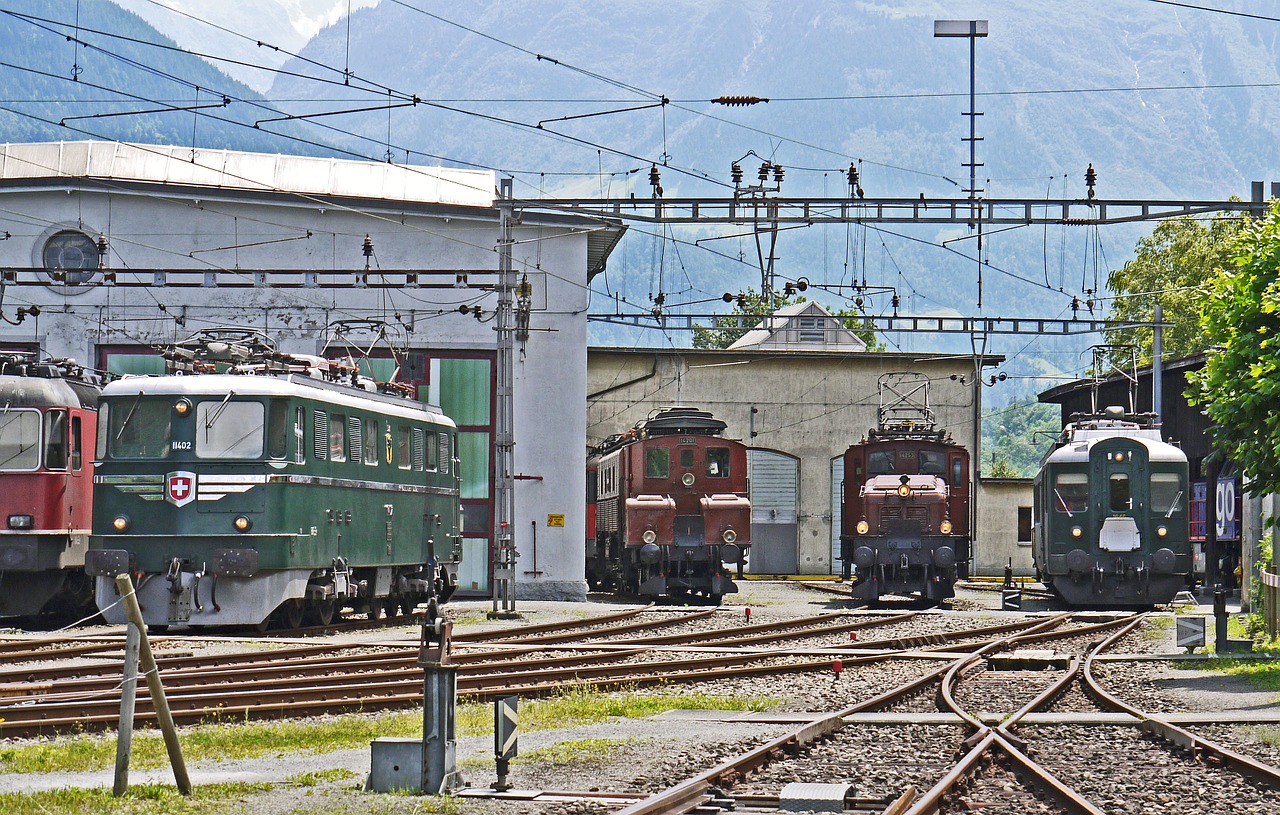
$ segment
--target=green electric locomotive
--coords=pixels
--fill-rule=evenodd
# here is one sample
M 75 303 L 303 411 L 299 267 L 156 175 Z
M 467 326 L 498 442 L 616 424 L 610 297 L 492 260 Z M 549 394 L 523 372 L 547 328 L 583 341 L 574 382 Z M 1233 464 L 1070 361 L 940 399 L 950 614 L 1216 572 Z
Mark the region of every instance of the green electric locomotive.
M 92 536 L 85 569 L 96 578 L 96 601 L 108 622 L 124 621 L 114 578 L 121 573 L 132 576 L 147 625 L 167 627 L 328 625 L 345 606 L 377 616 L 404 612 L 432 599 L 443 601 L 454 591 L 462 549 L 456 428 L 439 410 L 400 395 L 378 392 L 371 382 L 320 358 L 273 354 L 268 360 L 245 362 L 246 354 L 227 354 L 226 343 L 214 347 L 237 364 L 216 366 L 224 373 L 199 373 L 211 365 L 197 363 L 193 374 L 126 378 L 109 385 L 101 395 Z
M 1128 415 L 1121 407 L 1112 407 L 1100 414 L 1075 417 L 1044 459 L 1034 481 L 1035 524 L 1033 531 L 1033 552 L 1036 568 L 1043 582 L 1070 605 L 1084 607 L 1133 607 L 1167 603 L 1187 585 L 1192 559 L 1189 542 L 1188 461 L 1182 450 L 1164 441 L 1147 416 Z

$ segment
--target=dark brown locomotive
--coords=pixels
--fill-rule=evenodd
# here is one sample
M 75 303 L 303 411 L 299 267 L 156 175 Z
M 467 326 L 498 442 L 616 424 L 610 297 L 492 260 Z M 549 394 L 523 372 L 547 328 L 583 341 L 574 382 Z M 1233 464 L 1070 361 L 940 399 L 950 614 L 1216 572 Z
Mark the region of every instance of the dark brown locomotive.
M 738 591 L 730 575 L 731 565 L 742 565 L 750 545 L 750 503 L 747 496 L 747 452 L 743 443 L 721 437 L 727 424 L 704 411 L 683 407 L 667 408 L 623 436 L 612 437 L 588 455 L 588 519 L 594 504 L 596 529 L 587 531 L 586 577 L 592 587 L 684 601 L 696 594 L 717 605 L 724 594 Z
M 889 384 L 882 380 L 881 425 L 844 453 L 841 535 L 842 578 L 852 581 L 852 596 L 874 602 L 886 594 L 911 595 L 932 605 L 954 596 L 954 580 L 967 575 L 969 552 L 970 460 L 968 451 L 937 428 L 926 401 L 918 401 L 927 383 L 901 374 Z M 886 392 L 896 401 L 886 406 Z

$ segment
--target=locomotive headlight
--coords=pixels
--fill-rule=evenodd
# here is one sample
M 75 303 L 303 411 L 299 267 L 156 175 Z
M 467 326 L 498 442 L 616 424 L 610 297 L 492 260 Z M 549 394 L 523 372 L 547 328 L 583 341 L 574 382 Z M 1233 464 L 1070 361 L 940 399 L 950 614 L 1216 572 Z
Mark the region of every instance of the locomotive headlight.
M 16 515 L 8 515 L 8 528 L 16 530 L 28 530 L 33 528 L 34 524 L 33 516 L 28 514 Z
M 738 536 L 735 530 L 731 529 L 725 529 L 722 534 L 722 540 L 726 543 L 733 543 L 737 541 Z
M 239 515 L 233 521 L 233 525 L 236 530 L 242 532 L 248 531 L 252 525 L 251 521 L 247 516 Z
M 898 495 L 904 498 L 911 496 L 911 488 L 909 484 L 904 483 L 898 486 L 897 491 Z
M 690 472 L 686 472 L 681 478 L 681 483 L 686 487 L 692 487 L 695 482 L 695 478 L 694 474 Z
M 112 522 L 112 525 L 115 530 L 119 532 L 124 532 L 128 530 L 130 526 L 130 520 L 127 515 L 122 514 L 115 517 Z
M 869 531 L 869 523 L 864 519 L 857 522 L 856 529 L 859 534 L 867 534 Z
M 940 532 L 945 535 L 951 534 L 953 528 L 952 523 L 948 520 L 943 520 L 940 526 Z
M 1081 537 L 1083 531 L 1080 526 L 1072 526 L 1071 533 L 1073 537 L 1077 538 Z
M 646 529 L 642 535 L 642 539 L 645 544 L 653 544 L 656 540 L 656 531 L 652 529 Z
M 186 416 L 190 412 L 192 405 L 188 399 L 183 398 L 177 401 L 174 405 L 174 411 L 180 416 Z
M 1164 526 L 1160 526 L 1156 529 L 1158 537 L 1165 537 L 1168 532 L 1167 528 Z

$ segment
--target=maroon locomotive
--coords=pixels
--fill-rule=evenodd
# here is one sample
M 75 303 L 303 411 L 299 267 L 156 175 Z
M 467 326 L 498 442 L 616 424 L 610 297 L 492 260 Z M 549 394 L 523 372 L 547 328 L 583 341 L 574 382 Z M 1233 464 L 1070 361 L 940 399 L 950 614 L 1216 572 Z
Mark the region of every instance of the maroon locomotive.
M 0 617 L 30 616 L 45 612 L 63 616 L 92 612 L 92 584 L 83 571 L 92 515 L 93 465 L 99 385 L 95 376 L 69 360 L 38 361 L 31 354 L 6 354 L 0 358 L 0 520 Z
M 624 435 L 611 438 L 588 455 L 588 503 L 595 506 L 595 530 L 587 539 L 586 574 L 590 586 L 682 601 L 696 594 L 717 605 L 724 594 L 738 591 L 730 572 L 744 563 L 750 544 L 750 504 L 747 494 L 746 448 L 741 442 L 721 437 L 727 425 L 707 412 L 683 406 L 665 409 Z
M 954 596 L 954 580 L 967 575 L 969 552 L 970 460 L 968 451 L 937 427 L 930 409 L 918 399 L 926 387 L 916 378 L 898 374 L 896 379 L 882 383 L 881 425 L 844 453 L 841 531 L 842 578 L 850 581 L 853 596 L 873 603 L 887 594 L 912 596 L 932 605 Z M 888 404 L 886 391 L 897 401 Z

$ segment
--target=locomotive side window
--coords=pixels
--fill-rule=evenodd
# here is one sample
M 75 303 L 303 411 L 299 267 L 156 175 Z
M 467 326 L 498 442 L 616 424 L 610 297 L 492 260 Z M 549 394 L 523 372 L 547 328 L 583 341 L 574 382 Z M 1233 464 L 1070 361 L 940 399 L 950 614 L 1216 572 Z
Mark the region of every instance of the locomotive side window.
M 50 410 L 45 413 L 44 452 L 44 466 L 48 469 L 62 470 L 67 468 L 68 454 L 68 439 L 67 412 L 63 410 Z
M 922 474 L 945 475 L 945 457 L 943 453 L 936 451 L 921 450 L 919 453 L 919 472 Z
M 1070 514 L 1086 511 L 1088 506 L 1088 476 L 1084 473 L 1059 473 L 1055 479 L 1054 490 L 1054 504 L 1057 511 Z
M 729 448 L 707 448 L 706 475 L 712 478 L 729 478 L 730 452 Z
M 1128 475 L 1123 473 L 1112 473 L 1109 478 L 1109 506 L 1112 512 L 1129 511 L 1132 507 L 1132 501 L 1130 489 L 1130 483 Z
M 11 410 L 0 417 L 0 470 L 26 470 L 35 469 L 39 464 L 39 454 L 40 420 L 38 412 L 27 410 Z
M 895 464 L 896 456 L 894 452 L 890 451 L 878 451 L 868 454 L 867 468 L 869 476 L 892 474 L 895 472 Z
M 669 478 L 669 450 L 662 448 L 651 448 L 646 451 L 645 462 L 645 478 Z
M 330 422 L 329 445 L 329 459 L 335 462 L 343 462 L 347 460 L 346 433 L 346 415 L 334 413 L 331 417 Z
M 270 403 L 268 424 L 267 441 L 268 457 L 280 461 L 286 457 L 288 445 L 288 427 L 289 413 L 287 401 L 281 399 L 273 399 Z
M 436 471 L 438 468 L 438 453 L 439 449 L 438 434 L 435 432 L 427 432 L 425 435 L 425 456 L 426 454 L 425 469 L 428 471 Z
M 1171 515 L 1182 508 L 1182 499 L 1184 491 L 1181 486 L 1181 479 L 1177 473 L 1153 473 L 1150 478 L 1150 490 L 1151 508 L 1153 512 Z
M 398 426 L 396 435 L 397 449 L 397 466 L 401 469 L 410 469 L 412 465 L 410 433 L 410 429 L 405 426 Z
M 964 463 L 961 457 L 955 457 L 952 462 L 952 486 L 958 488 L 963 485 L 964 473 Z
M 366 419 L 364 425 L 364 433 L 363 460 L 366 465 L 375 466 L 378 464 L 378 444 L 377 421 L 370 419 Z
M 301 407 L 295 408 L 293 431 L 295 445 L 294 450 L 294 463 L 303 463 L 305 460 L 305 409 Z
M 127 459 L 150 458 L 163 458 L 168 454 L 170 443 L 172 406 L 169 399 L 142 400 L 140 392 L 136 398 L 122 401 L 109 415 L 106 434 L 111 453 L 114 457 Z M 214 408 L 219 407 L 216 403 L 205 403 Z
M 71 466 L 73 470 L 80 470 L 82 466 L 83 455 L 82 448 L 83 443 L 82 432 L 82 420 L 80 416 L 73 416 L 71 422 L 71 442 L 70 446 Z
M 265 406 L 259 402 L 206 401 L 198 403 L 196 412 L 197 428 L 195 444 L 196 457 L 204 459 L 247 459 L 261 457 L 264 450 Z M 157 401 L 159 407 L 168 408 L 167 404 Z

